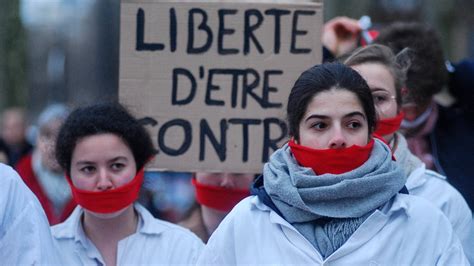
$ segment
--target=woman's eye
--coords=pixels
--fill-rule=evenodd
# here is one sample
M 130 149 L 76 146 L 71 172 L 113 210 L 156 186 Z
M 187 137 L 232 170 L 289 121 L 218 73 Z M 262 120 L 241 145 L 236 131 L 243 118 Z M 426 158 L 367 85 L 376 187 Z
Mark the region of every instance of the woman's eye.
M 316 122 L 318 123 L 314 123 L 312 126 L 312 128 L 314 128 L 318 130 L 321 130 L 327 128 L 327 124 L 322 122 Z
M 375 104 L 384 102 L 386 101 L 386 97 L 385 96 L 375 95 L 374 94 L 373 99 Z
M 124 168 L 125 166 L 124 164 L 120 163 L 115 163 L 111 165 L 111 168 L 114 170 L 120 170 Z
M 91 166 L 86 166 L 80 169 L 82 172 L 83 172 L 87 174 L 89 174 L 95 171 L 95 167 Z
M 355 122 L 352 122 L 348 123 L 348 128 L 353 129 L 357 129 L 361 127 L 363 125 L 359 122 L 353 121 Z

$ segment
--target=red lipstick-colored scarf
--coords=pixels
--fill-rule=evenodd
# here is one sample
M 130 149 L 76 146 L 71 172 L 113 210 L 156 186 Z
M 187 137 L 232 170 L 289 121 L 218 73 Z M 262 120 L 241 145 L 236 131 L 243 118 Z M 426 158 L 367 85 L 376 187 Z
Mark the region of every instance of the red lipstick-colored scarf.
M 192 178 L 192 183 L 196 189 L 196 199 L 198 203 L 205 206 L 222 211 L 228 212 L 239 202 L 246 197 L 250 195 L 249 189 L 241 189 L 229 188 L 217 186 L 213 186 L 200 183 L 194 178 Z
M 138 199 L 139 193 L 144 177 L 144 169 L 142 168 L 130 182 L 120 187 L 104 191 L 91 191 L 79 189 L 74 186 L 69 175 L 67 179 L 71 188 L 74 200 L 85 209 L 99 213 L 112 213 L 121 210 L 134 202 Z
M 294 140 L 290 140 L 289 144 L 291 151 L 295 157 L 297 162 L 302 166 L 312 168 L 317 175 L 328 174 L 341 174 L 356 169 L 366 162 L 370 156 L 374 143 L 373 139 L 365 146 L 360 146 L 354 145 L 348 148 L 334 149 L 314 149 L 294 143 Z
M 386 119 L 382 119 L 377 122 L 377 126 L 375 131 L 374 134 L 376 134 L 380 136 L 383 136 L 395 133 L 400 127 L 401 124 L 404 117 L 404 113 L 403 112 L 399 112 L 399 114 L 394 117 Z

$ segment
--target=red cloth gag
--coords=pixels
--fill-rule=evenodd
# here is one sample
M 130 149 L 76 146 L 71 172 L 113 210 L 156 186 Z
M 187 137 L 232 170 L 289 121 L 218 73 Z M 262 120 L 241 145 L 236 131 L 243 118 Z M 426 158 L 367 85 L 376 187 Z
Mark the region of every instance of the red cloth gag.
M 73 196 L 77 204 L 90 211 L 101 213 L 112 213 L 120 210 L 135 202 L 138 198 L 141 186 L 144 179 L 144 169 L 142 168 L 130 182 L 120 187 L 104 191 L 91 191 L 79 189 L 74 186 L 70 177 L 67 175 L 67 179 L 71 188 Z
M 290 148 L 298 163 L 302 166 L 312 168 L 317 175 L 328 174 L 340 174 L 348 172 L 359 167 L 367 161 L 370 156 L 374 143 L 373 139 L 365 146 L 354 145 L 348 148 L 334 149 L 314 149 L 304 146 L 295 143 L 293 139 L 289 141 Z
M 196 199 L 199 204 L 215 209 L 226 212 L 230 212 L 234 206 L 246 197 L 250 195 L 249 189 L 239 189 L 208 185 L 200 183 L 194 178 L 192 178 L 192 183 L 196 190 Z
M 404 113 L 403 112 L 399 112 L 399 114 L 391 118 L 386 119 L 382 119 L 377 122 L 377 126 L 375 131 L 374 134 L 376 134 L 380 136 L 383 136 L 395 133 L 400 127 L 402 121 L 404 117 Z

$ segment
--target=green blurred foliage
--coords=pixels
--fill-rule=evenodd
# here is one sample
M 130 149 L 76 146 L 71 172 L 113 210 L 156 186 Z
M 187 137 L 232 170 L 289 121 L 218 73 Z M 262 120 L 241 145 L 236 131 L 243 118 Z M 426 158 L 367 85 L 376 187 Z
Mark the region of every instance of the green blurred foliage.
M 17 105 L 24 106 L 27 98 L 25 85 L 26 83 L 26 39 L 24 30 L 20 19 L 19 10 L 19 0 L 11 0 L 7 1 L 3 1 L 0 13 L 0 69 L 0 91 L 2 95 L 0 95 L 0 108 Z

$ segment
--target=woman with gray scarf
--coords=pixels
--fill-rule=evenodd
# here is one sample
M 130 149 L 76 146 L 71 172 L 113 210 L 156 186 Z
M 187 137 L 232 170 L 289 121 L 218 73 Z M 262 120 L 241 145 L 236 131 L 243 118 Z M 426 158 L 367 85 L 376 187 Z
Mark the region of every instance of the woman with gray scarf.
M 315 66 L 307 70 L 298 78 L 289 96 L 287 111 L 291 140 L 274 153 L 264 167 L 263 176 L 256 181 L 252 191 L 254 195 L 243 200 L 228 215 L 213 234 L 198 261 L 198 265 L 216 264 L 221 265 L 249 264 L 306 265 L 387 265 L 413 265 L 417 264 L 432 265 L 468 265 L 459 241 L 453 232 L 450 223 L 442 213 L 424 200 L 407 195 L 404 186 L 406 179 L 402 169 L 395 163 L 389 147 L 371 136 L 375 126 L 376 116 L 371 93 L 367 84 L 357 72 L 339 63 Z

